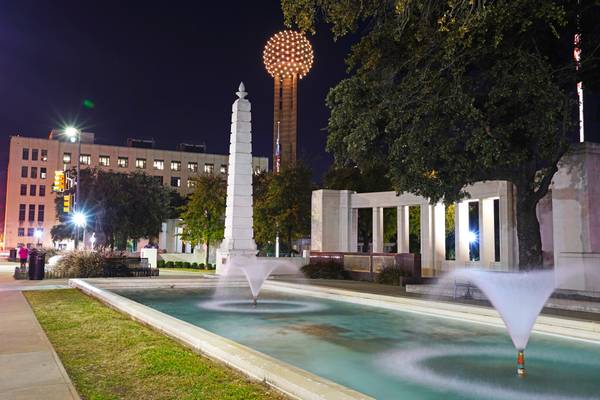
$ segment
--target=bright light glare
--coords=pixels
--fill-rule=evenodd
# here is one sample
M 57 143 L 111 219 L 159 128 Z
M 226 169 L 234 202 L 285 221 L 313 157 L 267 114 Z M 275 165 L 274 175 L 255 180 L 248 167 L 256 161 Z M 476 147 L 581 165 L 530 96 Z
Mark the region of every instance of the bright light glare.
M 72 219 L 75 224 L 80 227 L 82 227 L 86 225 L 86 217 L 83 213 L 79 212 L 75 212 L 73 215 Z
M 38 239 L 42 237 L 43 233 L 42 230 L 38 229 L 34 231 L 34 237 L 38 238 Z
M 79 134 L 79 130 L 76 128 L 72 126 L 69 126 L 64 129 L 64 131 L 65 135 L 71 138 L 74 138 Z
M 468 241 L 470 243 L 475 243 L 478 241 L 478 237 L 477 233 L 473 232 L 474 231 L 469 231 L 467 235 Z

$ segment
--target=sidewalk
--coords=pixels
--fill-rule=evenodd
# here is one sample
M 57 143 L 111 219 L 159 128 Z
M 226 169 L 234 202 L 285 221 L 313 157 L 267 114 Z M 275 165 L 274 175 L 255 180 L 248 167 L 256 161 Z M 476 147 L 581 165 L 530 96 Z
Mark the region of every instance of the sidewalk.
M 80 399 L 52 346 L 46 336 L 29 305 L 20 290 L 23 286 L 33 288 L 42 288 L 34 283 L 24 285 L 13 280 L 12 271 L 8 272 L 6 267 L 14 271 L 14 266 L 3 263 L 0 270 L 0 399 L 13 400 L 36 400 L 40 399 L 55 400 Z

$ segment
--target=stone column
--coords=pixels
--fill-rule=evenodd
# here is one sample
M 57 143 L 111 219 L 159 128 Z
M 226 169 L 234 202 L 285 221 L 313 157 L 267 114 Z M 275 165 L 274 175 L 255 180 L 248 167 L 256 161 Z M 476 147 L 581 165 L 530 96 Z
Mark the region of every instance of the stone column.
M 494 225 L 494 198 L 487 198 L 479 200 L 479 228 L 480 232 L 479 236 L 480 246 L 480 258 L 482 266 L 486 268 L 491 267 L 494 263 L 495 254 Z
M 433 206 L 433 220 L 432 225 L 433 229 L 432 236 L 433 244 L 432 242 L 433 254 L 433 269 L 441 272 L 442 264 L 445 260 L 446 254 L 446 250 L 445 241 L 446 237 L 445 232 L 445 206 L 441 202 Z
M 357 252 L 358 250 L 358 209 L 355 208 L 351 210 L 351 219 L 350 248 L 349 252 Z
M 434 270 L 433 249 L 433 207 L 429 204 L 420 204 L 420 248 L 422 269 Z
M 455 265 L 461 267 L 465 266 L 469 260 L 469 243 L 468 239 L 469 229 L 469 225 L 468 202 L 464 201 L 456 203 L 455 210 Z
M 256 246 L 253 236 L 253 208 L 252 177 L 253 173 L 252 164 L 251 131 L 251 103 L 244 97 L 248 95 L 242 82 L 236 94 L 238 98 L 232 106 L 229 164 L 228 172 L 225 226 L 224 238 L 217 254 L 217 273 L 222 274 L 232 273 L 228 269 L 228 263 L 232 257 L 239 257 L 256 258 Z
M 409 246 L 409 206 L 398 206 L 397 209 L 397 253 L 410 253 Z
M 500 263 L 503 270 L 518 270 L 517 255 L 516 223 L 514 207 L 514 203 L 513 184 L 506 182 L 506 191 L 500 194 L 499 205 L 500 237 Z
M 384 242 L 383 210 L 383 207 L 374 207 L 372 210 L 372 235 L 373 239 L 372 241 L 373 245 L 372 252 L 377 253 L 383 252 Z

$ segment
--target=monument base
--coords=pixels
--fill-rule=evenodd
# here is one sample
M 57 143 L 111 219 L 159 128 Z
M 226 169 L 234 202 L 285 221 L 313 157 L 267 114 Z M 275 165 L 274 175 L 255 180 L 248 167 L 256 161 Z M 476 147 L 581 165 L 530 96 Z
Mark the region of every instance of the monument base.
M 242 265 L 246 263 L 255 263 L 257 259 L 255 250 L 228 250 L 224 251 L 218 248 L 216 256 L 216 274 L 224 276 L 244 276 L 243 271 L 235 265 Z

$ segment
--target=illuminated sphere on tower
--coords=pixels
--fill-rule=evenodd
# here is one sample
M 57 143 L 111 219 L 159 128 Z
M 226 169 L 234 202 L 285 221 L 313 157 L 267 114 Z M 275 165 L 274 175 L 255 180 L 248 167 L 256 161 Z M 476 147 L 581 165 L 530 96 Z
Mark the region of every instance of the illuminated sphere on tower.
M 296 160 L 297 134 L 297 90 L 298 80 L 306 76 L 313 64 L 313 49 L 305 35 L 299 32 L 288 30 L 276 33 L 268 41 L 263 52 L 263 61 L 267 71 L 274 78 L 274 114 L 273 137 L 273 164 L 275 172 L 279 172 L 281 168 L 295 164 Z
M 278 33 L 271 37 L 264 48 L 263 59 L 266 68 L 269 74 L 274 78 L 278 76 L 281 78 L 291 77 L 295 75 L 301 79 L 309 72 L 313 62 L 313 52 L 312 47 L 306 36 L 296 31 L 286 30 Z

